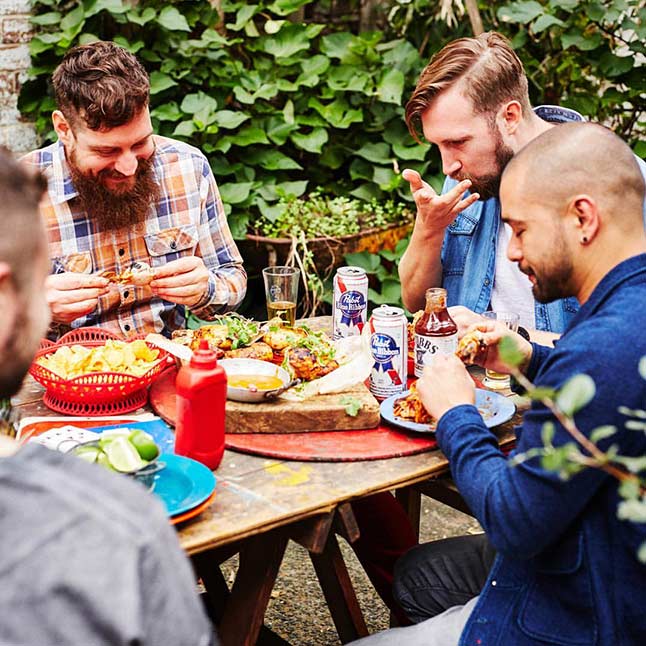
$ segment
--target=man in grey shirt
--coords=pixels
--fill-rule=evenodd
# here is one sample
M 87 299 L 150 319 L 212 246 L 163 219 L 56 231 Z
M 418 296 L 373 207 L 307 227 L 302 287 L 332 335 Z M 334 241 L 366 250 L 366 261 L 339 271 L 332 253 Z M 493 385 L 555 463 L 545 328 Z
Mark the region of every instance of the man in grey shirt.
M 0 528 L 3 548 L 0 552 L 0 644 L 37 646 L 97 645 L 124 646 L 211 646 L 217 640 L 197 595 L 194 576 L 161 503 L 133 480 L 34 444 L 20 449 L 4 435 L 0 435 Z M 0 193 L 3 197 L 0 231 L 0 424 L 7 419 L 8 398 L 17 391 L 50 319 L 44 295 L 44 282 L 49 270 L 44 231 L 36 208 L 45 187 L 44 180 L 18 165 L 6 151 L 0 150 Z

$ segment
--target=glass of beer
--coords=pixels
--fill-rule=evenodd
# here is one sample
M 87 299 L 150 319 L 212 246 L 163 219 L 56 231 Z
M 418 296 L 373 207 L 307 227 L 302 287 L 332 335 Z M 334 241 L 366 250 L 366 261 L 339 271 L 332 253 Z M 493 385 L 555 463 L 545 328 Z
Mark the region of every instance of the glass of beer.
M 278 316 L 289 325 L 294 327 L 296 316 L 296 309 L 300 272 L 298 268 L 285 266 L 272 266 L 262 270 L 265 289 L 268 320 Z
M 485 379 L 483 383 L 486 387 L 495 390 L 510 389 L 510 376 L 504 373 L 500 373 L 486 368 L 485 375 Z M 505 312 L 487 311 L 482 314 L 483 317 L 501 322 L 509 329 L 514 332 L 518 331 L 519 323 L 519 314 L 511 312 Z

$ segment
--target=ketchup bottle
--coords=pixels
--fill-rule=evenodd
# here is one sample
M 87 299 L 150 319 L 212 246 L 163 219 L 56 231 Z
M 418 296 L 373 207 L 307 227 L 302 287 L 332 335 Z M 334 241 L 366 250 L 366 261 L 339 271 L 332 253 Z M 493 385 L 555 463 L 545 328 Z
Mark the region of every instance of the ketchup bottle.
M 426 300 L 424 313 L 415 326 L 415 376 L 421 377 L 425 365 L 430 363 L 434 354 L 452 354 L 457 350 L 458 334 L 458 327 L 451 317 L 446 306 L 447 292 L 442 288 L 431 288 L 426 290 L 425 296 Z
M 202 339 L 198 348 L 193 354 L 189 364 L 181 367 L 176 378 L 177 409 L 177 419 L 175 431 L 175 453 L 197 460 L 213 470 L 219 466 L 224 452 L 225 424 L 225 409 L 227 386 L 227 378 L 224 369 L 218 365 L 216 353 L 210 348 L 207 340 Z

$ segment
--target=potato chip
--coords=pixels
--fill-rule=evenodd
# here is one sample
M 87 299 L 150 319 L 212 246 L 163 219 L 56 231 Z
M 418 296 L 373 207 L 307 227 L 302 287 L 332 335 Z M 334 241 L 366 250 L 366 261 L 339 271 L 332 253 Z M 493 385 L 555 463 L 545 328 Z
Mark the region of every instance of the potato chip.
M 54 352 L 37 359 L 37 363 L 64 379 L 72 379 L 81 375 L 102 372 L 110 372 L 130 374 L 136 376 L 141 376 L 148 372 L 158 360 L 159 350 L 150 348 L 144 341 L 140 339 L 129 342 L 109 339 L 104 345 L 92 348 L 79 345 L 63 346 L 59 348 Z

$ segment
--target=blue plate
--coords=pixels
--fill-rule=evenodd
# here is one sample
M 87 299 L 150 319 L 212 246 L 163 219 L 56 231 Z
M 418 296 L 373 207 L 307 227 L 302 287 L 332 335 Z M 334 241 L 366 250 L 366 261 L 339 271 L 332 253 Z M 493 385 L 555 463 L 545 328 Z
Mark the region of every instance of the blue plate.
M 200 463 L 187 457 L 162 452 L 158 460 L 166 466 L 155 476 L 153 491 L 164 503 L 170 516 L 175 516 L 186 512 L 194 508 L 206 500 L 213 492 L 217 481 L 212 471 Z
M 476 389 L 476 405 L 482 415 L 485 425 L 490 428 L 506 422 L 513 417 L 516 408 L 513 402 L 501 394 L 482 389 Z M 394 395 L 382 401 L 380 408 L 381 417 L 390 424 L 406 430 L 426 433 L 435 431 L 435 424 L 422 424 L 395 417 L 393 408 L 395 401 L 407 396 L 410 391 L 406 391 L 400 394 Z
M 170 427 L 161 418 L 143 422 L 132 422 L 89 428 L 88 430 L 99 433 L 105 430 L 109 430 L 122 428 L 139 429 L 144 431 L 152 436 L 159 448 L 161 453 L 174 453 L 174 435 Z

